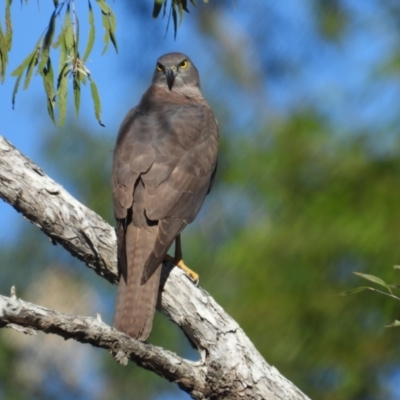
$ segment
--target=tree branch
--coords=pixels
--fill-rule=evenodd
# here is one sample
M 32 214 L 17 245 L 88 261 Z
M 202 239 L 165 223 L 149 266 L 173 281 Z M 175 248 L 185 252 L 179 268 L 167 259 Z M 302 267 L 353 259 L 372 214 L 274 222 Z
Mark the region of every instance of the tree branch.
M 94 346 L 108 350 L 121 364 L 126 364 L 129 359 L 167 379 L 179 383 L 186 387 L 187 376 L 191 377 L 192 386 L 199 386 L 204 379 L 204 371 L 195 363 L 185 360 L 173 353 L 159 347 L 137 341 L 107 325 L 101 321 L 100 317 L 96 318 L 81 316 L 72 316 L 11 297 L 0 296 L 0 319 L 2 326 L 14 329 L 17 327 L 30 328 L 26 333 L 34 334 L 37 330 L 58 335 L 66 339 L 73 339 L 82 343 L 89 343 Z
M 67 251 L 84 262 L 97 273 L 113 283 L 117 283 L 117 261 L 115 248 L 116 238 L 114 229 L 98 215 L 73 198 L 65 189 L 45 174 L 43 170 L 22 154 L 4 138 L 0 135 L 0 196 L 3 200 L 11 205 L 26 218 L 40 228 L 55 243 L 61 244 Z
M 201 354 L 201 362 L 195 363 L 185 360 L 170 352 L 132 339 L 94 318 L 70 316 L 12 298 L 0 297 L 0 324 L 7 327 L 11 324 L 40 330 L 108 349 L 121 362 L 127 358 L 177 384 L 195 399 L 239 399 L 304 400 L 308 399 L 302 392 L 265 361 L 239 326 L 212 298 L 207 292 L 194 286 L 181 270 L 164 264 L 158 308 L 181 328 Z M 40 228 L 55 242 L 60 243 L 69 252 L 85 262 L 88 266 L 113 283 L 117 281 L 116 254 L 116 240 L 114 230 L 99 216 L 78 202 L 31 161 L 0 136 L 0 196 Z

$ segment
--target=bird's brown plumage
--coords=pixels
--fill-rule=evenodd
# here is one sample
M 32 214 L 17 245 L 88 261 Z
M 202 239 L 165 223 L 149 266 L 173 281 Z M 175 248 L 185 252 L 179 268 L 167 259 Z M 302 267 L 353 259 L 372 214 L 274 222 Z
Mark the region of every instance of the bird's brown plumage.
M 210 191 L 217 164 L 218 130 L 214 115 L 201 93 L 197 69 L 186 55 L 179 53 L 169 53 L 158 59 L 151 86 L 143 96 L 138 106 L 130 111 L 121 125 L 114 153 L 112 181 L 114 210 L 117 222 L 118 264 L 120 278 L 114 320 L 115 327 L 135 338 L 145 340 L 150 332 L 157 299 L 162 261 L 172 243 L 188 223 L 192 222 L 198 213 L 206 195 Z

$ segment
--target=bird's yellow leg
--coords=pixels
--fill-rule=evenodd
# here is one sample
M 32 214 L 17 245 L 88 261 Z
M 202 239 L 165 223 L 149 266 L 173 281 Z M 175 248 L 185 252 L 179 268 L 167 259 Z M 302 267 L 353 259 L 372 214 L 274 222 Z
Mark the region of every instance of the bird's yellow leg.
M 181 268 L 196 285 L 199 283 L 199 275 L 188 267 L 185 264 L 183 260 L 182 255 L 181 243 L 180 234 L 175 238 L 175 254 L 174 258 L 168 255 L 165 256 L 165 260 L 173 262 L 176 265 Z

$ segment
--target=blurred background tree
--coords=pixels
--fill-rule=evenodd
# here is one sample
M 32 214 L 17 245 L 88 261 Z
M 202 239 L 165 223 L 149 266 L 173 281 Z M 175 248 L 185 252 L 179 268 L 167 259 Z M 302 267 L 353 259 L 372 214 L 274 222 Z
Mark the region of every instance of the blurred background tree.
M 20 94 L 21 106 L 11 115 L 9 103 L 12 90 L 5 86 L 0 97 L 2 133 L 80 200 L 113 224 L 110 188 L 111 153 L 119 123 L 130 107 L 135 105 L 150 81 L 157 56 L 172 50 L 187 52 L 199 68 L 205 95 L 215 111 L 221 130 L 220 163 L 215 185 L 197 221 L 184 232 L 183 241 L 186 262 L 201 274 L 201 284 L 241 325 L 264 357 L 310 397 L 323 400 L 394 400 L 400 397 L 399 331 L 383 327 L 398 317 L 397 304 L 390 299 L 365 293 L 350 297 L 335 297 L 337 293 L 361 285 L 351 271 L 375 274 L 392 283 L 399 273 L 390 267 L 400 262 L 400 138 L 399 134 L 400 6 L 396 0 L 355 2 L 348 0 L 251 1 L 234 3 L 229 0 L 200 4 L 185 19 L 174 42 L 172 29 L 165 34 L 166 20 L 151 20 L 152 1 L 119 1 L 114 8 L 118 21 L 117 34 L 120 55 L 93 60 L 92 68 L 102 99 L 104 129 L 97 126 L 90 109 L 77 119 L 71 114 L 62 130 L 53 127 L 47 116 L 41 91 Z M 36 341 L 8 331 L 0 331 L 0 399 L 188 399 L 185 394 L 159 378 L 135 366 L 121 367 L 105 352 L 40 334 Z M 115 289 L 56 247 L 5 204 L 0 204 L 0 291 L 5 295 L 13 283 L 22 298 L 67 312 L 93 315 L 99 311 L 107 323 L 112 321 Z M 149 341 L 191 358 L 198 358 L 178 329 L 159 314 Z

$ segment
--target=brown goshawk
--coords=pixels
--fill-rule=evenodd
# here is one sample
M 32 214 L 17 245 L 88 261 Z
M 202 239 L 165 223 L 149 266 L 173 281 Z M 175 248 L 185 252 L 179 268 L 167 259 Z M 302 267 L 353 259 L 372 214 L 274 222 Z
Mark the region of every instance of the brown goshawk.
M 150 333 L 158 294 L 162 262 L 165 258 L 168 250 L 175 239 L 175 263 L 181 258 L 180 235 L 185 226 L 194 220 L 211 188 L 217 165 L 218 129 L 213 112 L 200 92 L 199 74 L 189 57 L 180 53 L 170 53 L 158 58 L 151 86 L 144 94 L 138 106 L 129 111 L 121 125 L 114 152 L 112 178 L 113 200 L 117 229 L 119 283 L 114 320 L 114 327 L 137 339 L 145 340 Z

